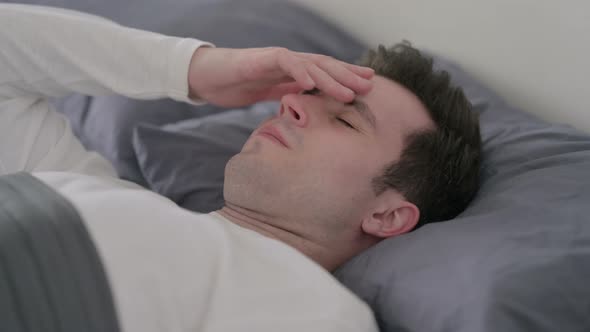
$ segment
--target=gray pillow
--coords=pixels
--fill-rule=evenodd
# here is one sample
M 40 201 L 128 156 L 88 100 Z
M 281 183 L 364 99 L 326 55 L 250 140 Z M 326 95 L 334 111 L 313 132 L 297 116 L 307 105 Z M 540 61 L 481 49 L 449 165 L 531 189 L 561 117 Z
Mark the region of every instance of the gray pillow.
M 425 226 L 412 233 L 386 240 L 342 266 L 335 274 L 338 279 L 371 305 L 383 331 L 548 331 L 590 331 L 590 232 L 590 137 L 568 126 L 547 123 L 511 107 L 456 66 L 441 59 L 436 59 L 437 67 L 449 71 L 456 83 L 463 87 L 481 117 L 484 158 L 481 191 L 467 210 L 454 220 Z M 223 163 L 239 150 L 253 129 L 278 107 L 266 104 L 252 110 L 241 110 L 179 123 L 174 126 L 139 128 L 134 143 L 141 167 L 152 188 L 191 210 L 206 212 L 222 207 Z

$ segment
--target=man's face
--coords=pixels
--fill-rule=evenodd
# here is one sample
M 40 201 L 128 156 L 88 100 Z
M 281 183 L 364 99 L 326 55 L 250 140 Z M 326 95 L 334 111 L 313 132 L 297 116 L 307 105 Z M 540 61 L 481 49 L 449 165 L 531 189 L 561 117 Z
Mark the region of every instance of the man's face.
M 287 95 L 282 98 L 279 114 L 265 121 L 252 133 L 239 154 L 235 155 L 227 164 L 224 191 L 225 200 L 230 203 L 274 217 L 289 221 L 294 233 L 305 228 L 332 234 L 358 224 L 359 220 L 370 211 L 376 198 L 371 181 L 382 173 L 385 167 L 399 158 L 404 145 L 404 138 L 407 134 L 432 125 L 425 109 L 416 97 L 400 85 L 382 77 L 376 75 L 373 80 L 374 87 L 366 96 L 358 96 L 355 103 L 344 104 L 318 91 Z

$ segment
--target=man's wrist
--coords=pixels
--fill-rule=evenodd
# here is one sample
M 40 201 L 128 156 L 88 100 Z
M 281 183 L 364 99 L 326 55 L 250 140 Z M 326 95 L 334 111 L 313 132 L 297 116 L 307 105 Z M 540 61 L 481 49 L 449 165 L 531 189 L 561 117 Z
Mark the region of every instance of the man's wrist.
M 165 62 L 167 67 L 161 67 L 165 72 L 166 77 L 163 83 L 167 92 L 167 96 L 173 100 L 190 103 L 195 105 L 204 103 L 202 101 L 190 98 L 190 88 L 187 77 L 193 56 L 196 50 L 206 45 L 210 45 L 209 43 L 190 38 L 168 37 L 167 43 L 159 43 L 161 44 L 157 50 L 161 49 L 166 56 L 160 57 L 160 61 Z
M 206 58 L 205 54 L 211 51 L 214 48 L 209 45 L 203 45 L 195 50 L 192 56 L 190 63 L 188 72 L 188 76 L 189 98 L 195 100 L 202 99 L 199 92 L 203 83 L 203 79 L 199 77 L 203 67 L 206 66 Z

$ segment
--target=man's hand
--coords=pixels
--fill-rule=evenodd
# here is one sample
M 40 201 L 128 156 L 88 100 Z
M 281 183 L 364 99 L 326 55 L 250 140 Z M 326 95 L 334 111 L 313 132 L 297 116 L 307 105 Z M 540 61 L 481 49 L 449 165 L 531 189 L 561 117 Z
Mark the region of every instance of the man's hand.
M 246 106 L 263 100 L 277 100 L 286 94 L 316 88 L 338 100 L 345 103 L 353 101 L 356 94 L 366 94 L 373 87 L 370 78 L 375 74 L 372 69 L 345 63 L 327 56 L 295 52 L 282 48 L 229 49 L 201 47 L 194 54 L 191 61 L 188 78 L 191 97 L 205 100 L 210 103 L 226 107 Z

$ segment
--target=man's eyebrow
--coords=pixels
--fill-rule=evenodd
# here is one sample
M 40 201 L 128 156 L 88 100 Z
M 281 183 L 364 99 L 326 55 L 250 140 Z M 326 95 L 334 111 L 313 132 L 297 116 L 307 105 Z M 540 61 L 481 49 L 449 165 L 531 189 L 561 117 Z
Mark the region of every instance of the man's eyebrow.
M 363 119 L 371 125 L 374 130 L 376 130 L 376 118 L 375 116 L 367 104 L 363 101 L 355 98 L 352 102 L 345 104 L 348 106 L 352 106 L 354 110 L 355 110 L 360 114 Z

